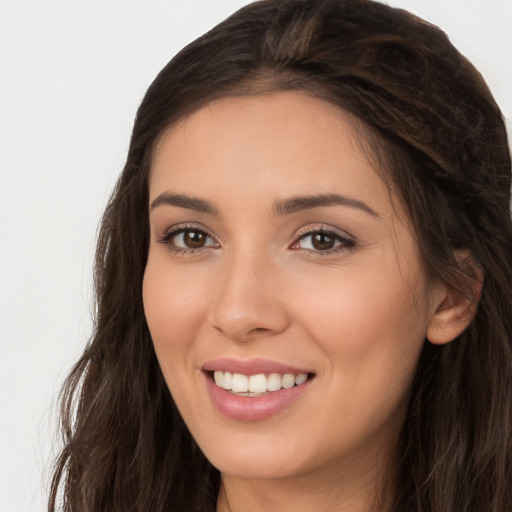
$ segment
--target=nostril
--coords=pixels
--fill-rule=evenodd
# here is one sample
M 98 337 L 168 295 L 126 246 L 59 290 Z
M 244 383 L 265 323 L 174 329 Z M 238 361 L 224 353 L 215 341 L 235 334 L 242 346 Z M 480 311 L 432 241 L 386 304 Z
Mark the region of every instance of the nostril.
M 259 336 L 272 333 L 271 332 L 271 330 L 261 327 L 256 327 L 252 329 L 247 333 L 247 337 L 249 338 L 253 335 L 255 336 Z

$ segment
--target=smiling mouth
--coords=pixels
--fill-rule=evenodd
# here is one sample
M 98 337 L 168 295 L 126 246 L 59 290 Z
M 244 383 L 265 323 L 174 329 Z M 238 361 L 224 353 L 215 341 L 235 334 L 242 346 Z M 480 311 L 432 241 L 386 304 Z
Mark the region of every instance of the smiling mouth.
M 296 374 L 288 373 L 282 374 L 278 373 L 247 375 L 216 370 L 208 372 L 218 387 L 238 396 L 256 397 L 302 385 L 307 381 L 313 378 L 315 374 L 311 373 L 304 373 Z

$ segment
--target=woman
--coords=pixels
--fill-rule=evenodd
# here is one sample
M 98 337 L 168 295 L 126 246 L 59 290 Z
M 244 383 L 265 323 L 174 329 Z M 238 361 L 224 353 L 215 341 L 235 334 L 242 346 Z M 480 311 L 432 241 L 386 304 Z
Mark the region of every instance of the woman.
M 64 511 L 340 510 L 361 511 L 509 511 L 512 506 L 510 479 L 511 451 L 512 232 L 510 213 L 510 158 L 502 116 L 480 75 L 438 29 L 403 11 L 365 0 L 267 0 L 249 5 L 185 48 L 157 75 L 138 111 L 126 165 L 103 219 L 97 254 L 97 319 L 94 337 L 68 379 L 63 398 L 63 427 L 66 442 L 55 472 L 49 509 L 54 510 L 61 489 Z

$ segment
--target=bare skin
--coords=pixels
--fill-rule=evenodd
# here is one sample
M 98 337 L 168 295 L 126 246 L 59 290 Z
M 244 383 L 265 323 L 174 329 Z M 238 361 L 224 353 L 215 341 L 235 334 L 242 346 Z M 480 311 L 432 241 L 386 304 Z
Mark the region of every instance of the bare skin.
M 223 476 L 217 512 L 349 511 L 353 512 L 386 511 L 393 491 L 397 441 L 420 351 L 427 336 L 434 343 L 447 343 L 457 336 L 470 320 L 467 303 L 441 283 L 427 283 L 413 233 L 399 204 L 391 199 L 387 187 L 354 142 L 354 129 L 344 113 L 325 102 L 295 93 L 280 93 L 244 98 L 218 100 L 186 118 L 166 132 L 157 147 L 150 176 L 150 216 L 151 240 L 144 282 L 144 303 L 147 320 L 164 377 L 186 424 L 206 456 Z M 256 421 L 222 412 L 212 398 L 214 364 L 221 358 L 244 363 L 260 359 L 305 370 L 310 377 L 303 390 L 287 407 Z

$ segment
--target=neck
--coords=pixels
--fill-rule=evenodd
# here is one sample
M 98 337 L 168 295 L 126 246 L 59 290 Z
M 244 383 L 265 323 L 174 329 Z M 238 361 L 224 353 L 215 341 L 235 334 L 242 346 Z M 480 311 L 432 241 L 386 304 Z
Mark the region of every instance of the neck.
M 389 464 L 390 458 L 381 454 L 364 463 L 362 460 L 352 460 L 344 469 L 339 466 L 313 470 L 308 473 L 281 478 L 261 479 L 250 479 L 222 474 L 216 512 L 294 512 L 298 510 L 302 512 L 317 512 L 322 509 L 334 512 L 388 512 L 391 508 L 391 503 L 394 493 L 394 475 L 390 474 L 389 467 L 396 468 L 396 464 Z

